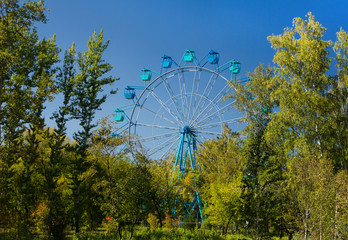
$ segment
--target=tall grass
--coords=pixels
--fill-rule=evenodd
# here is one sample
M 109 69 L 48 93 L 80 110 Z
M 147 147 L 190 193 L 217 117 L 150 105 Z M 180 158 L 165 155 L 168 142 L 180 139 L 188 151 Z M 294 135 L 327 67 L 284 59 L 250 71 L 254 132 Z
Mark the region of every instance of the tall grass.
M 170 229 L 164 228 L 159 228 L 151 230 L 147 227 L 140 226 L 136 228 L 132 239 L 135 240 L 250 240 L 252 239 L 239 234 L 231 235 L 233 234 L 228 234 L 225 236 L 221 236 L 218 231 L 203 229 L 196 229 L 174 228 Z M 78 234 L 74 235 L 69 235 L 65 238 L 68 240 L 119 240 L 117 233 L 106 233 L 103 231 L 99 231 L 97 232 L 82 232 Z M 0 240 L 9 240 L 14 238 L 5 233 L 0 233 Z M 42 240 L 47 238 L 40 236 L 32 237 L 27 240 Z M 122 240 L 129 240 L 129 233 L 124 233 Z M 20 238 L 23 240 L 26 238 Z

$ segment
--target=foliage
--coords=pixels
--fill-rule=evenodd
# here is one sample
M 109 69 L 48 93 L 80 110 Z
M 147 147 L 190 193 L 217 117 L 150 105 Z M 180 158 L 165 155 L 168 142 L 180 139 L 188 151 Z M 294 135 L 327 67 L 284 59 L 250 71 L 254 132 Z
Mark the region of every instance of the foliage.
M 205 224 L 210 224 L 214 226 L 224 226 L 222 231 L 225 235 L 229 226 L 235 224 L 239 221 L 240 217 L 238 210 L 240 207 L 241 202 L 239 200 L 242 191 L 241 187 L 242 171 L 244 164 L 241 153 L 240 139 L 233 134 L 231 130 L 225 127 L 222 137 L 205 142 L 197 158 L 202 166 L 202 175 L 204 183 L 202 187 L 202 196 L 205 202 L 205 215 L 207 216 Z
M 323 40 L 325 29 L 315 19 L 313 15 L 309 12 L 307 21 L 296 17 L 293 22 L 293 28 L 286 28 L 283 35 L 273 36 L 268 38 L 276 52 L 274 57 L 275 67 L 275 75 L 272 79 L 271 84 L 274 89 L 271 94 L 271 98 L 278 102 L 280 110 L 273 115 L 266 136 L 267 140 L 272 144 L 279 157 L 287 159 L 288 180 L 286 183 L 290 189 L 297 189 L 291 192 L 296 193 L 295 203 L 301 214 L 292 217 L 297 220 L 297 227 L 302 229 L 305 240 L 311 235 L 321 239 L 330 236 L 338 237 L 338 233 L 331 232 L 336 228 L 334 221 L 328 219 L 337 219 L 334 209 L 338 207 L 335 202 L 335 187 L 327 188 L 334 178 L 334 172 L 340 169 L 345 169 L 347 141 L 341 139 L 348 137 L 346 130 L 340 129 L 346 125 L 346 108 L 346 89 L 344 69 L 345 56 L 344 43 L 344 34 L 341 30 L 338 34 L 338 40 L 334 46 L 336 57 L 338 74 L 334 77 L 327 76 L 326 73 L 330 67 L 329 47 L 333 46 L 332 42 Z
M 268 37 L 274 51 L 274 67 L 257 67 L 246 84 L 233 81 L 229 82 L 238 91 L 229 97 L 235 100 L 235 107 L 244 113 L 243 121 L 246 126 L 241 136 L 225 126 L 221 137 L 203 142 L 197 154 L 198 169 L 178 178 L 172 170 L 172 161 L 155 161 L 131 148 L 132 157 L 125 146 L 128 136 L 113 136 L 115 123 L 106 118 L 95 121 L 96 114 L 108 98 L 102 91 L 118 79 L 107 75 L 113 67 L 103 59 L 110 41 L 104 41 L 103 32 L 93 34 L 88 41 L 86 51 L 78 52 L 73 44 L 64 54 L 61 66 L 57 66 L 60 50 L 53 37 L 49 39 L 39 39 L 35 23 L 46 23 L 44 2 L 29 1 L 20 3 L 16 0 L 2 0 L 0 6 L 0 235 L 2 239 L 78 239 L 246 239 L 243 233 L 254 239 L 302 238 L 307 239 L 347 239 L 348 131 L 347 97 L 348 69 L 348 34 L 342 30 L 338 32 L 336 43 L 324 40 L 325 28 L 309 13 L 306 19 L 294 18 L 292 28 L 286 28 L 283 34 Z M 197 191 L 203 199 L 203 225 L 197 224 L 195 214 L 187 215 L 184 203 L 191 202 Z M 52 100 L 59 93 L 62 101 L 52 116 L 56 124 L 55 128 L 46 126 L 43 112 L 47 102 Z M 71 141 L 67 136 L 68 122 L 73 119 L 79 124 L 79 129 L 75 130 Z M 71 237 L 69 231 L 76 233 Z
M 70 106 L 72 118 L 78 120 L 82 129 L 74 133 L 74 139 L 76 143 L 75 148 L 76 155 L 71 165 L 72 176 L 72 187 L 74 198 L 74 213 L 75 229 L 78 233 L 80 229 L 80 221 L 85 210 L 91 224 L 93 220 L 91 212 L 88 212 L 87 204 L 93 204 L 88 201 L 98 196 L 89 196 L 87 189 L 91 186 L 90 179 L 95 173 L 95 169 L 92 168 L 92 164 L 87 160 L 88 154 L 88 149 L 91 145 L 92 131 L 96 126 L 93 122 L 96 112 L 106 100 L 106 95 L 98 96 L 103 90 L 103 86 L 111 84 L 117 79 L 110 76 L 106 77 L 103 76 L 112 69 L 111 65 L 107 63 L 102 59 L 104 52 L 108 48 L 109 41 L 104 42 L 103 35 L 102 31 L 97 35 L 95 31 L 87 43 L 88 49 L 83 53 L 78 53 L 77 63 L 78 71 L 73 80 L 73 86 Z
M 38 193 L 41 186 L 36 184 L 38 167 L 37 162 L 41 154 L 40 149 L 40 135 L 44 126 L 44 119 L 42 115 L 44 108 L 44 103 L 52 98 L 55 92 L 54 81 L 55 68 L 53 66 L 58 60 L 59 49 L 56 45 L 54 36 L 49 39 L 39 39 L 34 23 L 47 21 L 44 13 L 46 9 L 42 2 L 24 2 L 20 4 L 15 0 L 9 0 L 1 2 L 0 29 L 0 59 L 1 63 L 0 72 L 0 141 L 1 173 L 2 179 L 0 183 L 1 194 L 0 199 L 1 204 L 0 218 L 5 220 L 1 223 L 13 229 L 17 236 L 29 234 L 32 223 L 31 213 L 38 203 Z
M 234 82 L 231 83 L 238 89 L 237 93 L 233 97 L 236 101 L 236 107 L 240 110 L 244 112 L 243 122 L 248 123 L 243 131 L 245 136 L 242 146 L 241 154 L 245 162 L 242 170 L 243 178 L 240 183 L 242 191 L 240 198 L 241 206 L 239 209 L 241 217 L 240 222 L 246 222 L 245 228 L 255 234 L 257 239 L 261 236 L 268 237 L 278 235 L 282 236 L 283 226 L 283 219 L 280 215 L 280 210 L 282 206 L 281 198 L 279 198 L 280 188 L 279 186 L 282 180 L 282 172 L 284 168 L 284 160 L 276 156 L 272 146 L 266 141 L 265 136 L 270 122 L 272 118 L 272 113 L 277 106 L 277 101 L 271 100 L 270 95 L 274 89 L 271 84 L 271 80 L 274 75 L 272 68 L 261 65 L 255 69 L 254 73 L 250 74 L 250 81 L 244 85 Z
M 158 228 L 158 220 L 155 215 L 154 215 L 151 213 L 149 213 L 147 220 L 148 223 L 150 227 L 150 230 L 154 230 Z

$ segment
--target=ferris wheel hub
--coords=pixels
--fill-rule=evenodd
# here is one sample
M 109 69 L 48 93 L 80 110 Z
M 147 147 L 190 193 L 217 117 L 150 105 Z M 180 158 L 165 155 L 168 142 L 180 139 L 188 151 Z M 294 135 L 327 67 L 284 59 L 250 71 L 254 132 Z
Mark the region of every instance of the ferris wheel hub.
M 193 132 L 191 128 L 189 126 L 185 126 L 183 129 L 183 133 L 189 134 Z

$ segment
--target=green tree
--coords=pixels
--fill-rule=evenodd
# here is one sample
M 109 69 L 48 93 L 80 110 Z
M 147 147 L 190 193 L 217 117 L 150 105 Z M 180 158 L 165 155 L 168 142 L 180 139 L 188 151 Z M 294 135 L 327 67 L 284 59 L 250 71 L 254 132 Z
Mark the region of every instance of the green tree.
M 283 35 L 273 36 L 268 38 L 276 52 L 274 57 L 274 61 L 277 65 L 275 68 L 275 76 L 273 79 L 273 83 L 275 90 L 271 93 L 271 97 L 279 102 L 281 110 L 273 116 L 271 124 L 275 128 L 270 128 L 269 134 L 269 138 L 278 139 L 287 139 L 284 146 L 288 153 L 296 149 L 296 153 L 307 152 L 323 154 L 324 148 L 323 134 L 328 124 L 327 119 L 327 107 L 330 106 L 327 96 L 327 92 L 332 85 L 331 79 L 325 75 L 329 68 L 331 62 L 328 53 L 328 48 L 332 45 L 332 41 L 326 41 L 322 39 L 325 29 L 315 20 L 314 16 L 309 13 L 307 21 L 300 18 L 295 18 L 293 22 L 293 28 L 287 28 Z
M 245 163 L 241 153 L 241 140 L 225 126 L 222 136 L 205 142 L 199 152 L 197 160 L 199 161 L 202 167 L 202 176 L 203 180 L 202 193 L 202 197 L 205 203 L 204 208 L 205 218 L 206 216 L 205 222 L 214 226 L 222 226 L 222 234 L 226 234 L 230 226 L 237 226 L 241 218 L 240 213 L 241 202 L 240 198 L 242 191 L 241 185 Z
M 277 106 L 277 102 L 270 98 L 270 95 L 274 89 L 270 82 L 274 74 L 272 68 L 261 65 L 255 69 L 254 73 L 250 74 L 250 79 L 245 85 L 233 82 L 232 83 L 237 89 L 236 93 L 233 97 L 236 101 L 236 107 L 244 113 L 243 122 L 248 123 L 243 131 L 245 138 L 243 145 L 242 155 L 245 162 L 242 184 L 243 191 L 241 195 L 242 206 L 241 210 L 243 218 L 242 221 L 248 223 L 246 227 L 255 232 L 256 238 L 258 239 L 263 236 L 279 235 L 281 238 L 284 234 L 284 222 L 280 214 L 282 203 L 281 199 L 279 198 L 280 184 L 283 179 L 283 167 L 286 161 L 277 157 L 273 149 L 272 145 L 267 142 L 265 138 L 269 124 L 272 118 L 273 109 Z
M 72 173 L 74 200 L 74 223 L 75 231 L 79 233 L 80 227 L 80 222 L 83 212 L 89 209 L 85 207 L 89 192 L 88 179 L 93 173 L 93 169 L 90 168 L 91 164 L 87 161 L 88 151 L 91 144 L 92 130 L 97 126 L 93 121 L 97 112 L 106 100 L 107 95 L 100 96 L 104 86 L 112 84 L 117 79 L 110 76 L 104 77 L 113 67 L 103 60 L 103 55 L 108 46 L 109 41 L 104 42 L 102 30 L 99 34 L 94 33 L 87 43 L 88 49 L 84 52 L 78 54 L 77 64 L 78 70 L 74 80 L 74 86 L 72 98 L 72 117 L 80 122 L 81 129 L 75 133 L 73 137 L 76 142 L 76 157 L 72 164 Z
M 52 130 L 48 128 L 44 131 L 43 137 L 47 144 L 46 148 L 49 149 L 46 157 L 41 160 L 40 172 L 43 176 L 43 190 L 46 195 L 48 214 L 44 220 L 48 230 L 48 239 L 63 239 L 65 235 L 64 231 L 68 224 L 69 220 L 68 209 L 69 211 L 69 186 L 67 178 L 67 166 L 69 162 L 68 160 L 71 155 L 69 152 L 71 145 L 66 136 L 66 124 L 71 113 L 70 108 L 73 85 L 73 80 L 75 76 L 74 63 L 75 65 L 76 52 L 73 44 L 71 48 L 65 52 L 63 65 L 57 76 L 57 83 L 56 83 L 59 93 L 62 93 L 63 97 L 63 102 L 57 111 L 53 113 L 53 117 L 56 123 L 57 127 Z
M 131 162 L 123 145 L 128 141 L 128 137 L 124 136 L 113 136 L 112 133 L 115 129 L 115 122 L 111 122 L 107 117 L 99 121 L 98 126 L 93 132 L 92 144 L 89 150 L 90 155 L 89 160 L 94 163 L 94 168 L 98 170 L 94 176 L 95 180 L 91 188 L 99 196 L 97 200 L 105 218 L 105 224 L 109 226 L 109 231 L 114 230 L 121 239 L 127 232 L 132 233 L 136 224 L 145 220 L 150 212 L 158 225 L 161 225 L 165 218 L 165 214 L 172 214 L 171 212 L 174 207 L 176 188 L 170 185 L 171 177 L 170 167 L 167 162 L 161 162 L 151 161 L 141 154 L 137 153 Z
M 348 194 L 347 190 L 348 180 L 348 172 L 347 170 L 343 170 L 335 174 L 334 180 L 335 194 L 334 216 L 333 227 L 334 235 L 334 239 L 344 239 L 348 237 L 348 232 L 346 224 L 348 217 L 348 207 L 346 203 L 347 203 Z
M 150 175 L 150 189 L 148 193 L 148 197 L 149 201 L 147 205 L 148 205 L 149 209 L 154 215 L 159 222 L 159 226 L 163 228 L 163 224 L 165 224 L 167 228 L 173 225 L 174 211 L 175 206 L 180 202 L 180 195 L 179 197 L 180 190 L 178 186 L 178 180 L 172 178 L 172 162 L 168 160 L 161 161 L 150 161 L 149 167 Z M 179 209 L 175 209 L 179 211 Z
M 92 189 L 98 197 L 95 201 L 99 201 L 98 205 L 102 211 L 104 217 L 108 219 L 108 223 L 112 225 L 111 229 L 116 230 L 118 222 L 117 223 L 122 207 L 122 197 L 125 191 L 124 187 L 129 180 L 127 172 L 131 171 L 132 167 L 121 147 L 125 142 L 127 138 L 119 136 L 117 137 L 113 136 L 112 134 L 115 129 L 115 123 L 107 118 L 104 118 L 98 121 L 98 127 L 93 131 L 92 144 L 89 151 L 90 154 L 89 159 L 94 164 L 94 168 L 98 170 L 94 177 L 95 179 L 92 184 Z
M 348 164 L 348 93 L 348 34 L 342 30 L 337 33 L 337 40 L 334 45 L 333 49 L 337 55 L 333 58 L 336 62 L 336 68 L 337 74 L 334 79 L 332 88 L 329 91 L 329 96 L 332 103 L 330 124 L 328 127 L 329 133 L 328 144 L 328 151 L 332 160 L 333 158 L 337 170 L 338 169 L 348 169 L 347 162 Z
M 338 75 L 333 78 L 326 75 L 332 63 L 328 53 L 333 42 L 322 40 L 326 29 L 316 21 L 313 15 L 309 13 L 306 20 L 299 18 L 293 19 L 293 28 L 286 28 L 283 34 L 268 38 L 276 52 L 274 57 L 275 69 L 275 74 L 271 82 L 272 87 L 271 98 L 279 103 L 279 110 L 273 114 L 266 133 L 266 139 L 273 147 L 279 158 L 287 160 L 288 181 L 286 186 L 289 190 L 294 189 L 293 193 L 297 193 L 295 203 L 300 213 L 296 217 L 297 227 L 303 230 L 304 239 L 308 239 L 311 233 L 320 239 L 330 235 L 330 229 L 334 227 L 328 219 L 338 219 L 334 216 L 335 202 L 335 187 L 331 192 L 321 184 L 317 184 L 316 179 L 320 179 L 325 183 L 330 183 L 334 180 L 332 165 L 337 172 L 341 169 L 346 169 L 347 155 L 347 132 L 346 127 L 347 121 L 346 116 L 347 106 L 346 89 L 347 83 L 345 77 L 346 35 L 342 30 L 339 34 L 335 47 Z
M 30 224 L 30 211 L 35 208 L 36 200 L 33 196 L 37 190 L 37 184 L 35 184 L 35 168 L 37 163 L 39 151 L 39 136 L 44 126 L 44 120 L 42 114 L 44 107 L 44 103 L 52 98 L 55 91 L 54 84 L 54 71 L 53 66 L 58 60 L 59 49 L 56 45 L 55 38 L 40 40 L 37 34 L 34 22 L 47 22 L 44 13 L 46 9 L 42 2 L 25 2 L 21 4 L 13 0 L 1 1 L 0 32 L 0 58 L 1 62 L 0 73 L 0 133 L 2 166 L 1 171 L 1 193 L 0 199 L 2 207 L 0 215 L 8 219 L 7 223 L 15 227 L 17 232 L 28 232 Z

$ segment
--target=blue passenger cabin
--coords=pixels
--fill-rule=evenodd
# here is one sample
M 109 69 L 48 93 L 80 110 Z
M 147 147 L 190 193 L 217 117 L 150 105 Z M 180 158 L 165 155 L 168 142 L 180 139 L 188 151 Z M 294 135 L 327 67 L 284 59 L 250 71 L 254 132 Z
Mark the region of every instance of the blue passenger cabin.
M 238 74 L 240 71 L 241 66 L 240 68 L 240 62 L 236 61 L 237 60 L 233 60 L 229 63 L 231 63 L 230 69 L 229 67 L 231 73 L 234 74 Z
M 261 108 L 262 113 L 266 113 L 268 109 L 267 107 L 263 106 Z
M 169 56 L 165 55 L 162 57 L 161 66 L 164 68 L 170 68 L 172 64 L 172 58 Z
M 143 68 L 141 71 L 141 80 L 146 81 L 152 80 L 151 79 L 152 74 L 151 70 L 147 69 L 148 68 Z
M 116 122 L 120 122 L 124 121 L 125 115 L 124 111 L 119 109 L 117 109 L 113 112 L 115 112 L 114 119 Z
M 209 52 L 208 60 L 210 64 L 217 64 L 219 61 L 219 53 L 212 50 Z
M 128 86 L 127 86 L 124 91 L 124 95 L 126 99 L 134 99 L 135 95 L 135 89 Z
M 184 54 L 184 58 L 185 62 L 192 62 L 194 58 L 194 51 L 190 50 L 191 49 L 186 49 Z

